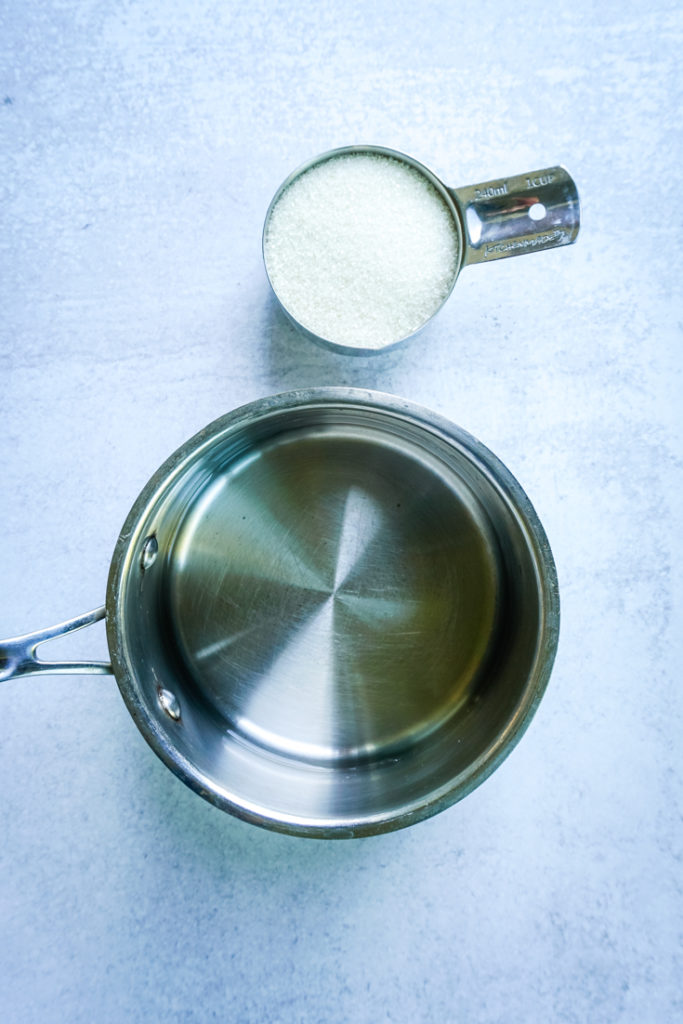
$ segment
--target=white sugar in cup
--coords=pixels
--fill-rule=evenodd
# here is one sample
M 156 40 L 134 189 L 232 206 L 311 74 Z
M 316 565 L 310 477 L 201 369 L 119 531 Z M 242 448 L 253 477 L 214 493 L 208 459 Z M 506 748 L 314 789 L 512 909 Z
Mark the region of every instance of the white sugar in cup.
M 459 268 L 460 246 L 459 227 L 450 203 L 421 171 L 404 161 L 373 151 L 339 155 L 316 163 L 284 188 L 271 210 L 264 238 L 264 255 L 270 281 L 282 305 L 297 322 L 319 338 L 336 345 L 375 350 L 397 343 L 420 329 L 442 305 L 453 286 Z
M 561 166 L 462 189 L 449 189 L 425 166 L 395 150 L 372 146 L 354 146 L 330 151 L 305 164 L 286 179 L 271 202 L 263 229 L 263 255 L 267 274 L 276 297 L 293 323 L 318 343 L 345 353 L 367 355 L 395 346 L 420 332 L 445 303 L 463 266 L 571 243 L 578 233 L 580 212 L 576 185 Z
M 263 239 L 264 262 L 272 288 L 290 319 L 316 341 L 357 355 L 380 351 L 416 334 L 439 310 L 453 288 L 460 266 L 461 230 L 453 204 L 438 179 L 406 156 L 376 147 L 350 147 L 323 155 L 295 172 L 281 187 L 268 210 Z

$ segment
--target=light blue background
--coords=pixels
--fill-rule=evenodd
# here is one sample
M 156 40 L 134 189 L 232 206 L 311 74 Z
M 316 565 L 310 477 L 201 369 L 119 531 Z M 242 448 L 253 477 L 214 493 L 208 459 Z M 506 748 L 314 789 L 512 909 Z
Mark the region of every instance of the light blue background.
M 1 545 L 0 636 L 60 621 L 102 603 L 114 539 L 139 489 L 171 451 L 210 420 L 249 400 L 298 386 L 345 384 L 386 390 L 433 408 L 476 435 L 507 463 L 536 505 L 557 558 L 563 613 L 560 650 L 547 696 L 522 743 L 485 786 L 442 815 L 401 833 L 343 844 L 276 836 L 231 819 L 194 796 L 147 750 L 109 677 L 45 677 L 7 683 L 0 688 L 0 1018 L 9 1024 L 171 1021 L 524 1024 L 664 1024 L 683 1019 L 682 538 L 683 525 L 680 198 L 681 16 L 677 2 L 364 3 L 14 1 L 0 8 Z M 410 153 L 457 186 L 564 162 L 579 183 L 583 227 L 575 247 L 465 270 L 446 308 L 420 339 L 394 352 L 359 360 L 317 349 L 286 325 L 269 294 L 259 251 L 263 217 L 274 190 L 295 166 L 327 148 L 358 142 L 385 144 Z M 107 656 L 103 632 L 92 630 L 60 647 L 67 654 Z

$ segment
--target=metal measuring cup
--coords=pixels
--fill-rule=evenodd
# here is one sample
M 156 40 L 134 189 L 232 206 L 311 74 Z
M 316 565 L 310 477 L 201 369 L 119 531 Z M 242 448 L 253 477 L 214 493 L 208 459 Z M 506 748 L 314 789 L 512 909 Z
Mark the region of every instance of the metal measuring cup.
M 577 239 L 580 223 L 580 205 L 576 184 L 563 166 L 556 166 L 458 188 L 449 188 L 428 168 L 412 157 L 390 148 L 366 145 L 341 147 L 324 153 L 305 163 L 288 176 L 274 195 L 265 218 L 262 239 L 263 260 L 270 285 L 281 307 L 292 323 L 313 341 L 335 351 L 355 355 L 375 354 L 403 343 L 421 332 L 442 307 L 450 295 L 463 267 L 571 244 Z M 272 214 L 284 192 L 305 173 L 333 158 L 358 154 L 386 156 L 418 171 L 433 187 L 443 200 L 452 217 L 458 256 L 450 285 L 438 305 L 417 329 L 406 335 L 375 347 L 363 347 L 332 340 L 321 336 L 299 321 L 286 304 L 273 282 L 269 269 L 266 249 L 269 226 Z

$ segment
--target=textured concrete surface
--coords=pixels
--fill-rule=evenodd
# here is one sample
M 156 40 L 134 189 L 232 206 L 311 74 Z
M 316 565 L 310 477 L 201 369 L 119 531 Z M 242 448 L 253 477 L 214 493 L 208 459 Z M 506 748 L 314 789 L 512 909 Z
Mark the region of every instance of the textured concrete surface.
M 683 455 L 679 211 L 682 17 L 675 2 L 477 3 L 206 2 L 27 0 L 0 9 L 0 358 L 2 387 L 0 636 L 48 625 L 102 603 L 113 542 L 138 490 L 170 451 L 210 420 L 248 400 L 296 386 L 345 383 L 392 392 L 430 406 L 475 434 L 505 461 L 530 495 L 551 539 L 559 570 L 563 611 L 560 651 L 547 696 L 522 743 L 494 776 L 460 805 L 406 832 L 337 845 L 273 835 L 229 818 L 194 796 L 147 750 L 109 677 L 53 676 L 5 683 L 0 689 L 0 1018 L 9 1024 L 143 1021 L 358 1022 L 666 1024 L 683 1018 L 682 874 Z M 327 148 L 363 140 L 409 151 L 455 186 L 564 162 L 576 178 L 583 199 L 583 228 L 575 247 L 467 269 L 438 319 L 410 347 L 356 360 L 315 348 L 286 325 L 270 298 L 259 251 L 262 220 L 272 194 L 291 168 Z M 95 629 L 60 647 L 68 653 L 106 655 L 103 632 Z

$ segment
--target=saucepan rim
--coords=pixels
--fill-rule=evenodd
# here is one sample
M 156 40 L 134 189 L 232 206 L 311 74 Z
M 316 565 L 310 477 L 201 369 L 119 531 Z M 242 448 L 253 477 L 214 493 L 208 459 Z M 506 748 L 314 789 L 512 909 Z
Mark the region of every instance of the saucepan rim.
M 464 797 L 488 777 L 512 751 L 529 724 L 547 687 L 559 639 L 559 598 L 557 574 L 548 539 L 533 506 L 517 480 L 497 456 L 473 436 L 444 417 L 413 402 L 383 392 L 345 387 L 327 386 L 283 392 L 243 405 L 211 422 L 182 445 L 160 466 L 136 498 L 121 530 L 112 555 L 106 591 L 106 627 L 113 672 L 125 703 L 141 734 L 167 767 L 198 795 L 235 816 L 264 827 L 289 834 L 321 838 L 343 838 L 376 834 L 405 827 L 440 811 Z M 470 770 L 396 814 L 392 811 L 359 818 L 351 823 L 299 818 L 264 807 L 250 805 L 208 777 L 176 747 L 170 735 L 149 712 L 137 686 L 127 647 L 127 630 L 123 594 L 147 511 L 160 493 L 165 491 L 197 454 L 216 445 L 239 426 L 290 412 L 336 407 L 362 407 L 382 415 L 404 418 L 438 440 L 463 451 L 501 494 L 523 530 L 532 551 L 539 594 L 539 642 L 533 665 L 514 716 L 486 751 L 472 763 Z

